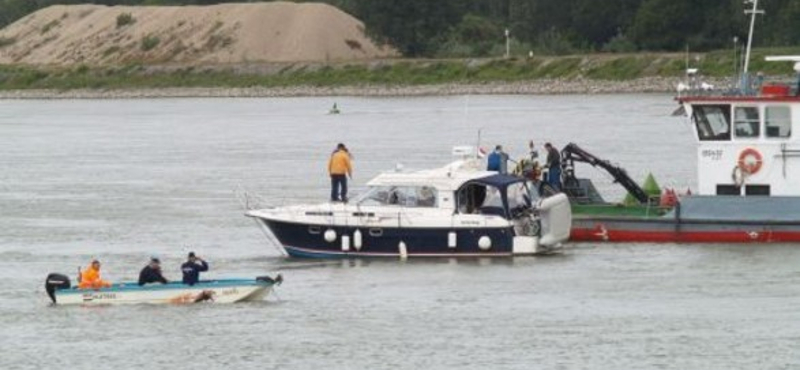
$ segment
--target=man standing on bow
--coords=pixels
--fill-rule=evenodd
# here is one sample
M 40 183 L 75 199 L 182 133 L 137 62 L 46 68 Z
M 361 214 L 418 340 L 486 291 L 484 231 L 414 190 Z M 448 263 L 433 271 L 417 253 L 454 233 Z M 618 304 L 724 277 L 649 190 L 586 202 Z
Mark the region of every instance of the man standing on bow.
M 347 181 L 348 177 L 352 178 L 352 168 L 350 152 L 344 144 L 339 143 L 336 149 L 331 155 L 328 165 L 328 169 L 331 180 L 331 201 L 336 202 L 338 201 L 347 202 Z

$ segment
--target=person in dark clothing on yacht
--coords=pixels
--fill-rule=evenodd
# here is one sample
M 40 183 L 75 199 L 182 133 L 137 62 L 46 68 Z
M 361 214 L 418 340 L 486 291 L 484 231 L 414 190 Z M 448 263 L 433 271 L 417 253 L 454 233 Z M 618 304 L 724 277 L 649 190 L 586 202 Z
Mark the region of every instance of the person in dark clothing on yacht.
M 555 148 L 548 141 L 545 145 L 547 153 L 547 159 L 546 163 L 548 168 L 547 182 L 557 191 L 561 191 L 561 157 L 559 151 Z
M 196 284 L 199 280 L 199 273 L 201 272 L 208 271 L 209 267 L 206 261 L 201 258 L 196 256 L 194 252 L 190 252 L 188 255 L 188 261 L 181 266 L 181 270 L 183 274 L 183 283 L 188 285 L 192 285 Z
M 142 269 L 139 276 L 138 285 L 142 286 L 149 283 L 156 283 L 167 284 L 168 280 L 163 276 L 160 265 L 160 260 L 156 257 L 151 257 L 150 263 Z

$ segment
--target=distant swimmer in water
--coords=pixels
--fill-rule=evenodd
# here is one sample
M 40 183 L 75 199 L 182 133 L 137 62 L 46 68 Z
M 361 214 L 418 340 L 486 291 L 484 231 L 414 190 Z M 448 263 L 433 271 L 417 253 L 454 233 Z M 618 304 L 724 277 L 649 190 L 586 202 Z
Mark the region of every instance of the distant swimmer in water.
M 79 283 L 78 287 L 81 289 L 97 289 L 110 287 L 112 283 L 102 280 L 100 273 L 100 269 L 101 265 L 99 261 L 95 259 L 91 263 L 86 269 L 80 272 L 79 279 Z
M 329 111 L 329 114 L 338 114 L 340 113 L 340 109 L 338 107 L 336 102 L 335 101 L 332 107 Z

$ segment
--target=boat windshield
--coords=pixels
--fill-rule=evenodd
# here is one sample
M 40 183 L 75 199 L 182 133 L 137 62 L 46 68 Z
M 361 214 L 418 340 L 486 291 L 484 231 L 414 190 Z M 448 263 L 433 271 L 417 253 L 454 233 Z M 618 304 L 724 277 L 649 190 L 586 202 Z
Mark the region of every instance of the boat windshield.
M 437 207 L 437 193 L 436 189 L 430 186 L 371 186 L 367 192 L 357 198 L 356 203 L 361 206 L 392 206 L 415 207 Z
M 497 215 L 505 217 L 509 214 L 507 210 L 530 205 L 528 190 L 523 181 L 509 185 L 505 190 L 508 204 L 508 209 L 504 204 L 502 189 L 494 186 L 475 183 L 469 184 L 461 188 L 457 193 L 457 212 L 463 214 L 484 214 Z
M 524 182 L 520 182 L 509 186 L 507 189 L 507 193 L 509 206 L 509 209 L 514 209 L 520 207 L 525 207 L 530 205 L 530 197 L 529 192 Z

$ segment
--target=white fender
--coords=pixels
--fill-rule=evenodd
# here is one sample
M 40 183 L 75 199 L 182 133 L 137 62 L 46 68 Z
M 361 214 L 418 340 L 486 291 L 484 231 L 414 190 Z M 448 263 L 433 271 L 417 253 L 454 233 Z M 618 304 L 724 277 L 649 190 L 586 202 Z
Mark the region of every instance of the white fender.
M 572 218 L 571 206 L 567 197 L 562 193 L 540 200 L 537 206 L 540 212 L 541 229 L 540 234 L 539 244 L 550 248 L 568 240 L 570 233 Z
M 490 249 L 492 247 L 492 243 L 491 238 L 485 235 L 480 237 L 478 241 L 478 245 L 480 249 L 485 251 Z
M 558 206 L 564 203 L 564 201 L 568 201 L 567 195 L 560 193 L 546 198 L 540 199 L 536 207 L 538 209 L 541 211 L 545 211 L 549 210 L 554 207 Z
M 361 249 L 363 240 L 362 239 L 362 233 L 357 229 L 353 234 L 353 244 L 356 250 L 360 250 Z
M 398 246 L 399 254 L 401 259 L 407 259 L 408 255 L 407 248 L 406 244 L 402 241 L 400 241 Z
M 448 247 L 451 248 L 456 248 L 457 246 L 457 234 L 454 232 L 449 232 L 448 235 Z
M 337 236 L 335 230 L 331 229 L 329 229 L 325 231 L 324 236 L 325 241 L 331 243 L 335 241 Z
M 341 238 L 341 247 L 342 251 L 346 252 L 350 250 L 350 237 L 347 235 L 343 235 Z

